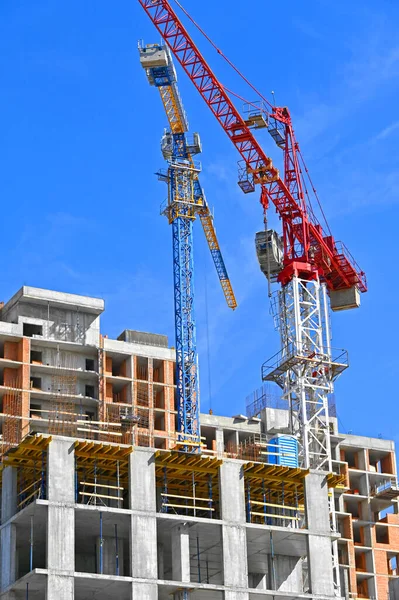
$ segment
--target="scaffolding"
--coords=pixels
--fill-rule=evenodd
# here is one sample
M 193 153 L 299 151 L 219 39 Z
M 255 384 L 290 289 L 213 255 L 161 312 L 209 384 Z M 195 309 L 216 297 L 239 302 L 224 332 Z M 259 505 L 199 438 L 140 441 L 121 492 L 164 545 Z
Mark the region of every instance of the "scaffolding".
M 159 504 L 158 508 L 159 512 L 213 519 L 219 518 L 219 468 L 223 461 L 203 456 L 197 454 L 174 451 L 159 451 L 155 454 L 156 474 L 156 483 L 159 490 Z
M 247 522 L 261 524 L 294 528 L 302 528 L 306 526 L 304 507 L 304 479 L 309 471 L 301 469 L 295 469 L 287 467 L 257 464 L 250 462 L 243 466 L 244 472 L 246 503 L 246 514 Z
M 115 445 L 83 441 L 75 441 L 75 491 L 76 503 L 117 508 L 128 508 L 128 500 L 127 496 L 129 476 L 129 456 L 132 451 L 132 447 L 123 447 Z
M 2 430 L 1 455 L 3 456 L 11 449 L 17 447 L 21 440 L 22 434 L 21 420 L 20 416 L 22 413 L 22 393 L 20 389 L 15 389 L 9 388 L 3 398 L 3 408 L 5 415 Z M 15 387 L 20 384 L 16 383 Z
M 45 437 L 40 435 L 32 436 L 29 435 L 21 442 L 17 448 L 10 449 L 3 458 L 2 470 L 7 467 L 13 467 L 17 469 L 17 511 L 21 510 L 31 503 L 38 499 L 46 499 L 47 495 L 47 448 L 52 439 L 52 436 Z
M 23 414 L 26 407 L 24 400 L 23 379 L 23 374 L 20 370 L 12 369 L 13 375 L 9 377 L 4 376 L 4 385 L 5 393 L 3 397 L 3 415 L 2 435 L 0 451 L 0 458 L 12 448 L 16 448 L 26 434 L 29 433 L 29 414 Z
M 276 388 L 275 388 L 270 384 L 264 384 L 258 389 L 251 393 L 246 399 L 246 414 L 247 418 L 260 417 L 262 409 L 269 408 L 287 410 L 289 409 L 289 401 L 281 397 Z
M 120 406 L 112 404 L 107 404 L 107 421 L 99 424 L 102 428 L 104 433 L 107 437 L 107 441 L 117 443 L 128 444 L 133 445 L 133 428 L 137 421 L 132 408 L 128 406 Z

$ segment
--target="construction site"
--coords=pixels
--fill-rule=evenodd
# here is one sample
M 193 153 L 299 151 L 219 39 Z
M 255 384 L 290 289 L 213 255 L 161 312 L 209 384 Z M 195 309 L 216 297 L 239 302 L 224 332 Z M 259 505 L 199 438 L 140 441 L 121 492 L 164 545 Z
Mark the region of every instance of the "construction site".
M 336 240 L 313 207 L 320 203 L 295 137 L 289 109 L 272 104 L 252 87 L 258 99 L 236 108 L 232 95 L 217 79 L 168 0 L 138 0 L 161 43 L 139 44 L 137 62 L 144 93 L 154 94 L 157 87 L 167 126 L 160 144 L 166 167 L 156 174 L 167 187 L 167 198 L 160 211 L 172 233 L 175 340 L 159 333 L 125 329 L 115 340 L 102 333 L 103 299 L 25 285 L 0 305 L 0 600 L 334 600 L 399 600 L 399 492 L 394 441 L 340 432 L 333 385 L 349 366 L 348 351 L 332 347 L 332 325 L 342 311 L 360 309 L 360 296 L 367 291 L 366 276 L 343 243 Z M 239 413 L 227 416 L 201 412 L 195 309 L 193 228 L 201 223 L 227 309 L 240 310 L 216 234 L 213 215 L 200 182 L 202 144 L 198 133 L 191 134 L 177 83 L 178 64 L 200 94 L 238 152 L 238 184 L 242 192 L 260 199 L 260 229 L 253 233 L 253 245 L 281 343 L 268 360 L 259 359 L 260 377 Z M 270 135 L 283 166 L 278 170 L 256 136 Z M 268 227 L 268 212 L 275 209 L 281 224 L 281 232 Z M 186 10 L 177 3 L 193 26 L 198 27 Z

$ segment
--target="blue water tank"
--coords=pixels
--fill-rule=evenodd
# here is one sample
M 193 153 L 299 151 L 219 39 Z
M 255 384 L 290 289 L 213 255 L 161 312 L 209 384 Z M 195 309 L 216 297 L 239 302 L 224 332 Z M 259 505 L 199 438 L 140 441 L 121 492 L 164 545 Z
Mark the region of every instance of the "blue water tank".
M 298 441 L 294 436 L 283 434 L 279 434 L 269 440 L 267 448 L 267 462 L 271 464 L 296 468 L 298 467 Z

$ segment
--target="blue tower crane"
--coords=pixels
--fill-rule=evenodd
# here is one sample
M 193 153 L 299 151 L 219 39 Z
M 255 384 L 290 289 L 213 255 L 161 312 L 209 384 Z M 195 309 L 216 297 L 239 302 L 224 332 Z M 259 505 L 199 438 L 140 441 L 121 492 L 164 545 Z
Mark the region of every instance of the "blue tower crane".
M 158 178 L 168 184 L 168 199 L 161 211 L 167 218 L 172 227 L 176 360 L 177 403 L 179 444 L 189 451 L 199 451 L 200 446 L 198 357 L 196 343 L 196 329 L 194 307 L 194 267 L 193 244 L 193 221 L 199 216 L 228 306 L 234 310 L 237 304 L 219 246 L 213 222 L 213 217 L 199 181 L 201 166 L 193 157 L 201 152 L 200 136 L 196 133 L 190 138 L 186 135 L 188 131 L 188 123 L 177 85 L 177 76 L 169 49 L 165 46 L 154 44 L 145 46 L 139 44 L 140 61 L 146 72 L 150 85 L 158 87 L 169 123 L 169 130 L 165 131 L 161 145 L 163 155 L 168 164 L 168 169 L 157 172 Z

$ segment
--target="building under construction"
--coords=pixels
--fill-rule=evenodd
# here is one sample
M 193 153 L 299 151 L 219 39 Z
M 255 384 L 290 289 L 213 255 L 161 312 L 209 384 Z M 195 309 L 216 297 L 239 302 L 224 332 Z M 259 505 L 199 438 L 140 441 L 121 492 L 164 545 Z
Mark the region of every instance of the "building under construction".
M 235 600 L 361 598 L 398 600 L 399 514 L 394 443 L 390 441 L 339 433 L 336 417 L 329 415 L 332 471 L 305 469 L 299 464 L 289 408 L 270 394 L 268 389 L 250 399 L 247 414 L 228 417 L 201 414 L 201 452 L 187 452 L 187 438 L 182 443 L 176 429 L 175 353 L 164 336 L 126 330 L 115 340 L 100 335 L 100 317 L 105 304 L 99 299 L 23 286 L 0 310 L 0 349 L 2 461 L 1 482 L 1 600 L 88 600 L 129 599 L 152 600 Z
M 103 300 L 23 286 L 0 310 L 0 403 L 1 449 L 0 600 L 170 600 L 321 600 L 344 599 L 399 600 L 399 494 L 393 441 L 340 434 L 332 400 L 335 381 L 349 365 L 346 350 L 332 348 L 330 312 L 357 308 L 367 287 L 366 277 L 344 244 L 334 238 L 299 146 L 289 109 L 269 101 L 230 61 L 178 1 L 179 8 L 219 55 L 256 97 L 252 102 L 221 84 L 168 0 L 137 0 L 163 40 L 155 44 L 139 44 L 139 60 L 149 85 L 158 89 L 168 122 L 160 147 L 167 166 L 156 174 L 168 187 L 167 201 L 160 207 L 172 232 L 175 349 L 164 336 L 127 329 L 115 340 L 99 333 Z M 176 61 L 181 67 L 236 150 L 239 157 L 237 183 L 244 195 L 258 191 L 264 228 L 255 235 L 256 254 L 267 283 L 273 317 L 280 336 L 280 348 L 261 368 L 263 387 L 248 399 L 246 413 L 228 417 L 201 414 L 195 312 L 193 223 L 200 219 L 228 308 L 235 310 L 238 305 L 215 232 L 212 212 L 200 183 L 201 163 L 195 158 L 203 150 L 198 132 L 188 136 L 189 126 L 177 84 Z M 268 210 L 274 206 L 282 231 L 268 228 Z M 271 157 L 261 135 L 274 143 Z M 280 154 L 281 172 L 274 162 L 276 152 Z M 233 102 L 244 99 L 242 112 Z

